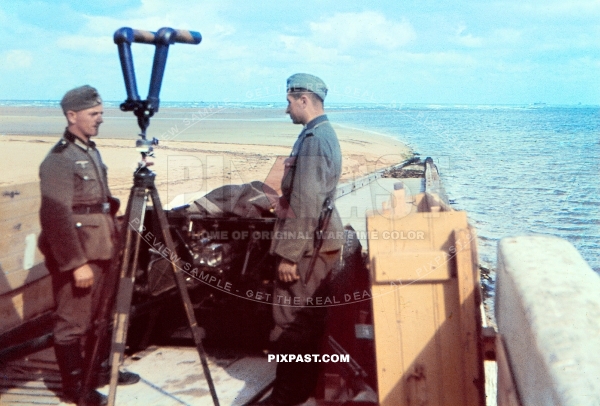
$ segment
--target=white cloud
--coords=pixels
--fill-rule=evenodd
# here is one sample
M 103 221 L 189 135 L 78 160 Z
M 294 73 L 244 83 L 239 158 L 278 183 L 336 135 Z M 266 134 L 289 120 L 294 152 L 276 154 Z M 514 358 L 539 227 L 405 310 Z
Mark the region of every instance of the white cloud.
M 316 44 L 314 40 L 295 36 L 281 35 L 279 39 L 283 45 L 283 48 L 281 54 L 290 56 L 291 58 L 296 59 L 301 55 L 302 59 L 309 63 L 314 62 L 332 61 L 339 62 L 350 62 L 353 58 L 341 54 L 339 50 L 335 48 L 324 47 Z
M 567 1 L 561 0 L 557 0 L 551 1 L 547 0 L 536 3 L 537 2 L 529 3 L 517 2 L 514 6 L 517 10 L 537 16 L 545 16 L 565 18 L 570 17 L 589 17 L 593 18 L 600 13 L 600 0 L 571 0 Z
M 382 13 L 367 11 L 360 13 L 338 13 L 331 17 L 322 21 L 309 24 L 314 40 L 320 43 L 326 44 L 344 51 L 354 48 L 368 46 L 373 46 L 389 50 L 394 50 L 410 42 L 416 38 L 416 33 L 409 21 L 390 21 Z
M 416 34 L 410 23 L 406 21 L 394 21 L 387 19 L 382 13 L 368 11 L 360 13 L 338 13 L 330 17 L 317 22 L 308 23 L 309 32 L 297 33 L 297 28 L 293 28 L 293 34 L 278 34 L 276 43 L 269 40 L 263 51 L 274 56 L 276 60 L 295 65 L 300 59 L 304 63 L 322 67 L 350 63 L 355 64 L 366 59 L 370 60 L 376 55 L 383 56 L 399 49 L 416 38 Z M 279 51 L 274 55 L 274 48 Z
M 256 50 L 252 50 L 245 46 L 230 44 L 222 47 L 211 45 L 209 41 L 209 46 L 205 47 L 201 47 L 203 51 L 210 51 L 211 59 L 228 60 L 238 60 L 247 58 L 251 59 L 256 57 Z
M 421 66 L 426 65 L 430 66 L 453 67 L 472 67 L 477 65 L 477 60 L 468 54 L 454 51 L 441 52 L 417 53 L 407 53 L 397 54 L 395 59 L 400 61 L 407 62 Z
M 72 51 L 99 53 L 103 54 L 106 53 L 114 54 L 116 48 L 111 37 L 105 36 L 68 35 L 57 38 L 56 44 L 59 48 Z
M 173 6 L 165 7 L 164 1 L 145 0 L 139 8 L 130 11 L 118 17 L 94 16 L 84 16 L 87 20 L 84 30 L 86 35 L 95 34 L 106 35 L 107 27 L 111 33 L 121 27 L 129 27 L 142 30 L 155 31 L 162 27 L 170 27 L 176 29 L 185 29 L 199 31 L 203 37 L 201 45 L 202 49 L 217 51 L 227 60 L 233 55 L 239 55 L 243 47 L 238 44 L 228 43 L 226 47 L 222 44 L 228 40 L 236 33 L 235 27 L 218 16 L 218 10 L 209 8 L 205 5 L 181 2 Z M 105 49 L 113 53 L 116 48 L 111 37 L 100 39 L 106 42 Z M 78 46 L 76 38 L 66 38 L 61 45 L 67 47 Z M 226 52 L 219 52 L 228 48 Z
M 0 87 L 5 97 L 53 98 L 81 80 L 99 85 L 109 98 L 120 99 L 124 94 L 116 48 L 111 37 L 115 30 L 123 26 L 154 31 L 164 26 L 201 31 L 203 39 L 199 46 L 177 45 L 170 51 L 164 86 L 164 100 L 237 98 L 245 94 L 250 82 L 274 88 L 290 73 L 296 71 L 314 71 L 327 79 L 329 85 L 365 82 L 365 87 L 396 98 L 400 84 L 406 87 L 408 99 L 420 100 L 435 96 L 439 84 L 478 81 L 491 88 L 495 86 L 499 94 L 519 93 L 519 88 L 507 86 L 511 81 L 558 82 L 587 80 L 593 89 L 597 79 L 591 79 L 598 67 L 600 0 L 536 0 L 521 2 L 494 0 L 484 4 L 465 2 L 429 8 L 418 2 L 368 4 L 355 2 L 312 2 L 292 7 L 266 2 L 249 5 L 232 1 L 182 0 L 175 2 L 160 0 L 139 0 L 123 7 L 87 7 L 84 0 L 76 8 L 63 1 L 36 0 L 48 13 L 23 12 L 28 3 L 14 2 L 17 6 L 0 7 L 0 31 L 4 34 L 0 54 Z M 145 92 L 155 47 L 135 44 L 133 50 L 141 93 Z M 30 85 L 26 95 L 18 85 L 25 68 Z M 486 79 L 495 76 L 508 79 L 501 85 Z M 552 72 L 544 78 L 536 72 Z M 416 78 L 420 80 L 418 87 L 411 82 Z M 116 5 L 120 0 L 106 0 Z
M 29 68 L 32 64 L 33 60 L 33 56 L 30 51 L 22 50 L 11 50 L 4 53 L 2 60 L 4 61 L 3 65 L 10 69 L 18 69 Z
M 476 37 L 471 34 L 464 34 L 467 29 L 466 25 L 460 25 L 457 30 L 456 35 L 454 39 L 455 42 L 463 46 L 472 48 L 481 47 L 484 42 L 482 37 Z
M 216 23 L 212 28 L 212 34 L 220 38 L 230 36 L 234 34 L 236 30 L 235 29 L 232 25 L 226 24 L 222 24 Z

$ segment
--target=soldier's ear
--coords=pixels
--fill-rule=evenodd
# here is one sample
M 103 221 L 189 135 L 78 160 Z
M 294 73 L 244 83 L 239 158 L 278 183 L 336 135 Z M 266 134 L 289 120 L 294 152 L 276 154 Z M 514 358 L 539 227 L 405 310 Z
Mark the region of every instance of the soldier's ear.
M 310 104 L 310 100 L 307 94 L 302 94 L 300 98 L 300 99 L 302 103 L 303 107 L 305 107 Z
M 77 114 L 75 111 L 69 110 L 65 113 L 65 115 L 69 124 L 75 124 L 76 122 Z

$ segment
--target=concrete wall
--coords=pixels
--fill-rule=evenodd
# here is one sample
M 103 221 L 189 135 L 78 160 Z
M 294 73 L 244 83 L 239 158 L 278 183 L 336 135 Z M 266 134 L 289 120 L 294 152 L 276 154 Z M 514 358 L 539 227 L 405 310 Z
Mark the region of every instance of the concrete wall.
M 594 272 L 571 244 L 559 238 L 547 236 L 532 235 L 506 238 L 499 243 L 496 291 L 496 315 L 499 332 L 503 338 L 522 405 L 600 405 L 600 276 Z

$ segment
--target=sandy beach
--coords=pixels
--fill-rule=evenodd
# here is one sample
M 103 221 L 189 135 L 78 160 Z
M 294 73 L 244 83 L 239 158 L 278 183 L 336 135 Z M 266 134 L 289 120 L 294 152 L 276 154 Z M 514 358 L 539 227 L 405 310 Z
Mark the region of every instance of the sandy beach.
M 272 109 L 227 108 L 216 106 L 211 108 L 185 109 L 161 109 L 151 120 L 147 137 L 160 140 L 155 152 L 153 171 L 157 172 L 156 184 L 164 205 L 179 195 L 178 202 L 194 199 L 219 186 L 261 180 L 278 189 L 281 172 L 280 161 L 288 155 L 301 127 L 292 123 L 283 111 Z M 38 168 L 45 155 L 60 138 L 66 122 L 59 108 L 41 107 L 4 107 L 0 108 L 0 186 L 38 181 Z M 135 141 L 139 132 L 136 119 L 131 112 L 125 113 L 116 108 L 106 108 L 99 136 L 94 138 L 109 169 L 109 182 L 112 193 L 125 203 L 132 183 L 132 175 L 141 156 L 135 149 Z M 365 130 L 349 128 L 334 122 L 343 154 L 342 182 L 400 162 L 412 155 L 406 145 L 390 137 Z

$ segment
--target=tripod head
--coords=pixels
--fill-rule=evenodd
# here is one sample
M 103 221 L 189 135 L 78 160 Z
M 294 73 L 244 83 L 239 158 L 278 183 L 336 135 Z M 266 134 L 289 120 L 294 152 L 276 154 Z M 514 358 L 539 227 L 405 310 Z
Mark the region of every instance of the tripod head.
M 127 98 L 120 106 L 121 111 L 133 111 L 141 131 L 139 135 L 141 139 L 136 141 L 136 149 L 141 153 L 143 158 L 152 155 L 153 146 L 158 144 L 158 140 L 154 137 L 151 141 L 146 139 L 146 131 L 150 123 L 150 119 L 159 109 L 159 95 L 167 59 L 169 45 L 176 43 L 200 44 L 202 38 L 200 33 L 194 31 L 180 30 L 164 27 L 155 32 L 136 30 L 126 27 L 117 30 L 114 34 L 114 41 L 117 45 L 126 88 Z M 131 49 L 131 44 L 134 42 L 155 45 L 155 51 L 148 96 L 146 100 L 142 100 L 138 93 Z

